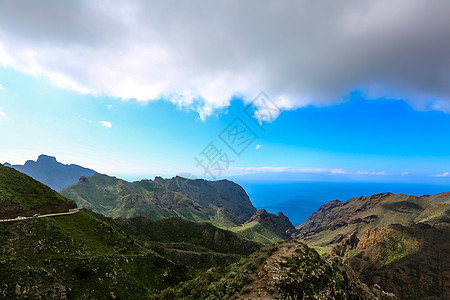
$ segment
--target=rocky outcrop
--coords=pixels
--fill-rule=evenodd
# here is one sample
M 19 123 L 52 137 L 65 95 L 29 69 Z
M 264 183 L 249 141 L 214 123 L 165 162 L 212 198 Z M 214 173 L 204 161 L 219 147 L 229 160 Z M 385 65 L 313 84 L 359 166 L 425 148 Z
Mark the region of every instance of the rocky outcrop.
M 288 217 L 286 217 L 281 211 L 276 215 L 268 212 L 264 209 L 260 209 L 244 224 L 248 224 L 252 222 L 256 222 L 279 235 L 281 237 L 285 239 L 289 239 L 291 235 L 295 230 L 295 228 L 290 221 Z

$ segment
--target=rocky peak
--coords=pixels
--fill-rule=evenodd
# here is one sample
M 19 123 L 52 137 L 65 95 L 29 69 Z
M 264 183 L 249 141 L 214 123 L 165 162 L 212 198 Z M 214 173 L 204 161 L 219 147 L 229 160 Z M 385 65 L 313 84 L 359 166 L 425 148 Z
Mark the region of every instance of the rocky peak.
M 288 217 L 286 217 L 281 211 L 276 215 L 268 212 L 264 209 L 260 209 L 245 223 L 257 222 L 263 225 L 273 231 L 284 237 L 289 238 L 291 233 L 296 230 L 290 221 Z

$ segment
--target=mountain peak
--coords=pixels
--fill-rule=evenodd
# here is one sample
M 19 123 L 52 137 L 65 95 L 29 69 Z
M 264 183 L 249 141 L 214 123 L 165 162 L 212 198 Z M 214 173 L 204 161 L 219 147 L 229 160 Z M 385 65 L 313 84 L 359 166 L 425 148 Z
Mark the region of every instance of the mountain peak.
M 41 154 L 38 158 L 37 162 L 50 163 L 57 163 L 57 161 L 55 157 L 46 155 L 45 154 Z

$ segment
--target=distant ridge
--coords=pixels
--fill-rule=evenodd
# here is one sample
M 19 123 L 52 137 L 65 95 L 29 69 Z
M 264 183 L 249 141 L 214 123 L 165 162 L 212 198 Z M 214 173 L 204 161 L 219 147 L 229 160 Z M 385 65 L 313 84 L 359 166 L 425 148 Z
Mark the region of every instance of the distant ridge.
M 24 165 L 12 165 L 6 162 L 4 165 L 15 169 L 45 184 L 54 190 L 59 191 L 69 186 L 77 183 L 80 177 L 85 176 L 91 176 L 97 173 L 96 171 L 73 164 L 68 165 L 58 162 L 55 157 L 42 154 L 38 157 L 37 161 L 28 160 Z

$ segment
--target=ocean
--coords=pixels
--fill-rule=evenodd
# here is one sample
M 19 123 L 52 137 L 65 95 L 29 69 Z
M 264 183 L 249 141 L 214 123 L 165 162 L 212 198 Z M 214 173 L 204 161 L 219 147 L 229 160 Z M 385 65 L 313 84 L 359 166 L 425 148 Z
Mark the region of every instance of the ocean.
M 239 181 L 248 194 L 254 206 L 258 209 L 265 208 L 268 212 L 275 213 L 282 212 L 287 216 L 295 226 L 302 223 L 322 205 L 332 200 L 338 199 L 344 202 L 353 197 L 366 196 L 386 192 L 399 193 L 420 196 L 426 194 L 435 194 L 450 191 L 450 186 L 425 184 L 386 183 L 348 182 L 339 183 L 337 182 L 301 182 L 279 183 L 265 183 L 249 181 Z

